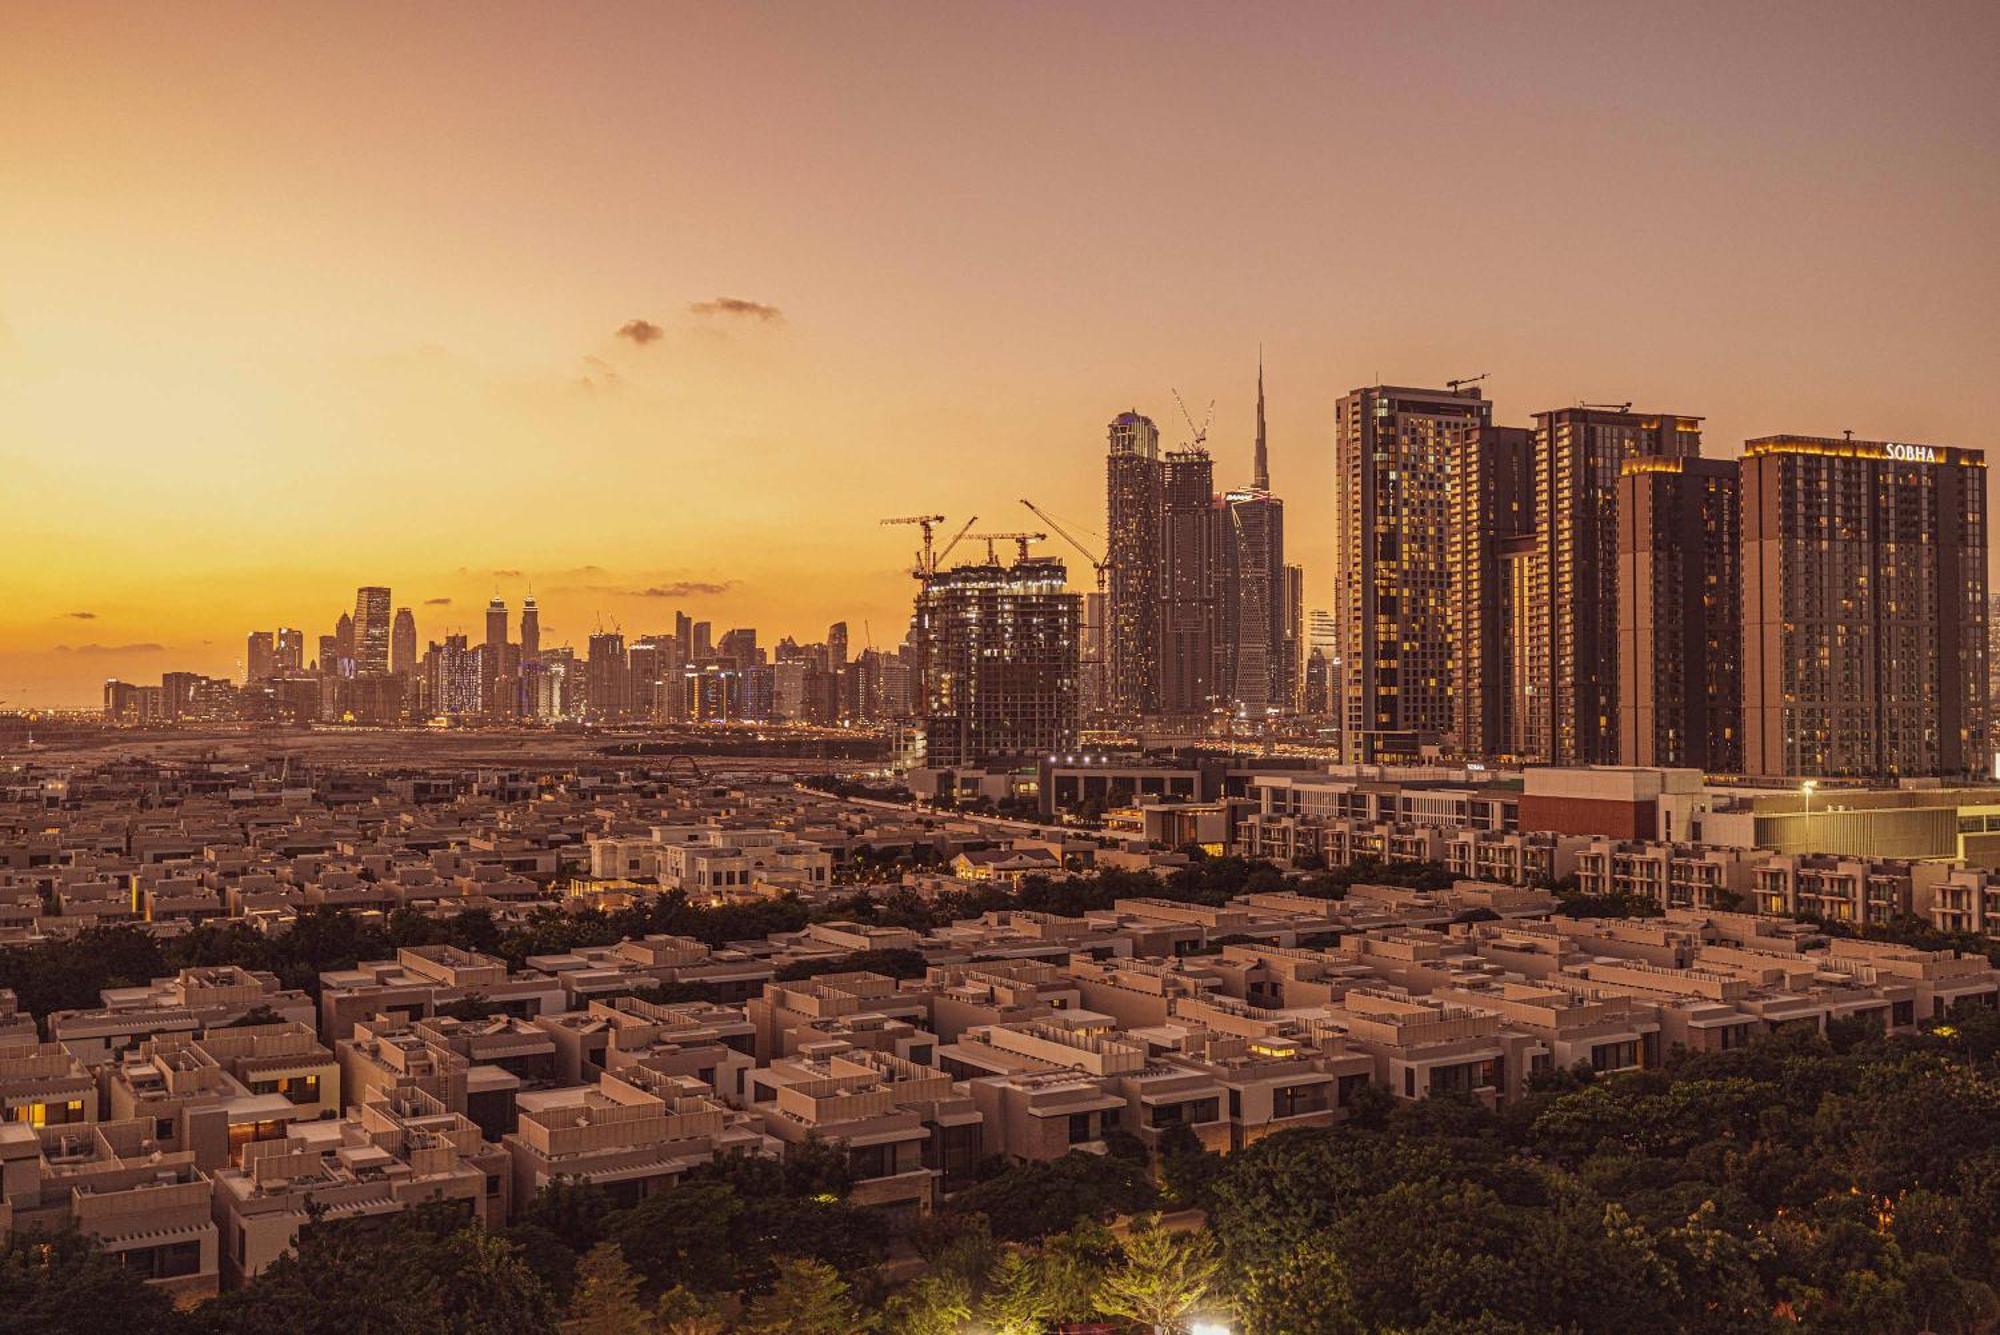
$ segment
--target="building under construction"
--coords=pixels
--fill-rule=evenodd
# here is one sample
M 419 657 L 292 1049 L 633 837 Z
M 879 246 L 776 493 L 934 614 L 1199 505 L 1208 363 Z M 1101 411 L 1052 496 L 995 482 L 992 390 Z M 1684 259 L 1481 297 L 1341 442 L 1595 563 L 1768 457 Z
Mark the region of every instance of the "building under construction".
M 986 562 L 932 571 L 924 578 L 916 602 L 912 636 L 921 663 L 923 728 L 928 765 L 950 767 L 996 759 L 1040 757 L 1074 747 L 1078 723 L 1079 649 L 1083 596 L 1066 591 L 1067 569 L 1060 559 L 1028 556 L 1024 554 L 1011 565 L 1002 565 L 989 550 Z

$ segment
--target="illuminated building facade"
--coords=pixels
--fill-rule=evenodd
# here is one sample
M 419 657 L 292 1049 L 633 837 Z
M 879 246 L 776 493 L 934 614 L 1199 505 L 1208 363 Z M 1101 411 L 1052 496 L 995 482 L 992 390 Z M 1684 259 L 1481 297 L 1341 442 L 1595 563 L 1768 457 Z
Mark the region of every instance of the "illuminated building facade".
M 1164 466 L 1160 454 L 1158 429 L 1151 420 L 1134 410 L 1120 414 L 1108 427 L 1107 480 L 1107 581 L 1105 650 L 1108 697 L 1114 716 L 1128 720 L 1156 713 L 1160 702 L 1159 631 L 1162 598 L 1161 555 Z
M 1737 773 L 1742 769 L 1742 598 L 1739 467 L 1737 461 L 1691 458 L 1640 458 L 1625 463 L 1618 485 L 1619 764 L 1633 766 L 1700 769 L 1713 773 Z
M 1761 775 L 1881 778 L 1984 775 L 1991 763 L 1987 687 L 1986 461 L 1980 450 L 1799 436 L 1773 436 L 1748 441 L 1742 462 L 1745 757 L 1747 772 Z
M 1612 764 L 1618 753 L 1617 501 L 1619 477 L 1625 461 L 1637 458 L 1691 458 L 1700 454 L 1700 417 L 1576 406 L 1537 414 L 1534 435 L 1533 524 L 1536 546 L 1527 606 L 1539 622 L 1530 628 L 1533 657 L 1530 687 L 1548 701 L 1548 754 L 1537 758 L 1556 764 Z
M 1449 581 L 1452 561 L 1450 485 L 1453 458 L 1462 431 L 1490 423 L 1490 406 L 1475 387 L 1454 391 L 1377 385 L 1354 390 L 1339 401 L 1336 411 L 1336 613 L 1342 625 L 1338 706 L 1345 750 L 1351 760 L 1370 760 L 1440 742 L 1456 727 Z
M 1534 734 L 1527 723 L 1532 699 L 1521 688 L 1517 628 L 1524 606 L 1519 594 L 1517 554 L 1529 532 L 1532 503 L 1532 433 L 1527 429 L 1479 423 L 1467 424 L 1453 435 L 1449 483 L 1448 586 L 1449 633 L 1453 644 L 1454 740 L 1457 753 L 1471 758 L 1520 756 Z
M 1159 714 L 1186 724 L 1205 724 L 1218 701 L 1215 674 L 1218 572 L 1213 460 L 1204 448 L 1194 447 L 1168 452 L 1162 471 L 1162 497 L 1160 575 Z
M 273 670 L 276 675 L 291 675 L 301 673 L 306 665 L 304 633 L 298 629 L 280 626 L 275 633 L 273 651 Z
M 926 763 L 935 766 L 958 766 L 994 758 L 1039 756 L 1074 746 L 1077 726 L 1081 596 L 1066 591 L 1067 570 L 1058 558 L 1030 558 L 1006 567 L 994 562 L 943 569 L 925 580 L 917 599 L 912 631 L 921 667 Z
M 357 590 L 355 611 L 351 628 L 354 675 L 383 675 L 390 671 L 391 589 L 379 586 L 364 586 Z
M 1214 501 L 1215 626 L 1214 695 L 1238 717 L 1248 721 L 1294 710 L 1297 685 L 1297 632 L 1294 625 L 1299 593 L 1293 582 L 1294 569 L 1285 563 L 1284 502 L 1271 494 L 1262 367 L 1259 371 L 1252 485 L 1228 492 Z

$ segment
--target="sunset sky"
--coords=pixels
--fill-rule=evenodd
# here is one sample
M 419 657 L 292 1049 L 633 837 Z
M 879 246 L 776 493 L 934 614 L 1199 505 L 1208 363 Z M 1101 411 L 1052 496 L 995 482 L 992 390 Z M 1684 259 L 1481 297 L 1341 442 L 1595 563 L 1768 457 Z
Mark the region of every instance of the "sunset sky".
M 166 668 L 236 675 L 246 630 L 288 624 L 322 634 L 365 582 L 390 584 L 426 639 L 475 624 L 488 596 L 538 594 L 548 643 L 671 627 L 673 612 L 815 640 L 835 618 L 886 646 L 905 630 L 913 533 L 876 520 L 930 509 L 1006 530 L 1031 526 L 1020 495 L 1101 531 L 1104 423 L 1134 405 L 1183 440 L 1174 386 L 1199 416 L 1214 398 L 1219 482 L 1247 481 L 1256 353 L 1265 348 L 1274 477 L 1314 607 L 1330 601 L 1333 401 L 1349 387 L 1489 373 L 1500 422 L 1585 399 L 1705 415 L 1711 454 L 1778 430 L 1999 447 L 2000 5 L 1397 4 L 97 5 L 0 5 L 0 696 L 10 707 L 96 704 L 106 675 L 154 682 Z

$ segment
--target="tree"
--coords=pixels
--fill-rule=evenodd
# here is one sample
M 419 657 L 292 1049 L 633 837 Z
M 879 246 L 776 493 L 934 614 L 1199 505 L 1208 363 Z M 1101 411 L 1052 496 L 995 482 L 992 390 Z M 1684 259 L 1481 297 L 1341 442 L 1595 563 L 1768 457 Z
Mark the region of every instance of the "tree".
M 712 1300 L 678 1285 L 661 1294 L 655 1311 L 663 1335 L 724 1335 L 727 1326 Z
M 810 1259 L 788 1258 L 779 1262 L 777 1281 L 771 1292 L 755 1298 L 750 1304 L 744 1329 L 757 1335 L 851 1335 L 863 1327 L 862 1314 L 849 1293 L 849 1286 L 832 1267 Z
M 574 1291 L 560 1328 L 564 1335 L 651 1335 L 657 1324 L 639 1300 L 640 1281 L 615 1244 L 603 1241 L 591 1248 L 578 1265 Z
M 1238 1307 L 1248 1335 L 1284 1335 L 1307 1330 L 1333 1335 L 1358 1335 L 1364 1328 L 1354 1316 L 1352 1294 L 1345 1267 L 1328 1239 L 1324 1237 L 1307 1238 L 1275 1260 L 1252 1268 L 1243 1278 L 1238 1291 Z
M 0 1331 L 12 1335 L 92 1335 L 114 1329 L 125 1335 L 167 1335 L 182 1328 L 170 1300 L 163 1292 L 144 1283 L 138 1273 L 106 1255 L 94 1241 L 73 1231 L 53 1234 L 17 1230 L 8 1236 L 0 1253 Z
M 1157 1194 L 1144 1167 L 1112 1155 L 1099 1156 L 1073 1152 L 1051 1162 L 1019 1164 L 960 1193 L 950 1208 L 959 1213 L 979 1212 L 987 1215 L 994 1237 L 1012 1241 L 1034 1240 L 1070 1226 L 1080 1218 L 1105 1219 L 1150 1208 Z
M 1063 1319 L 1067 1314 L 1056 1310 L 1045 1280 L 1047 1276 L 1037 1256 L 1023 1249 L 1009 1248 L 999 1256 L 990 1275 L 987 1295 L 981 1307 L 981 1319 L 991 1327 L 994 1335 L 1040 1335 L 1049 1323 Z
M 1097 1306 L 1106 1313 L 1126 1317 L 1164 1331 L 1181 1331 L 1184 1327 L 1183 1318 L 1200 1304 L 1212 1288 L 1220 1263 L 1213 1243 L 1206 1233 L 1175 1234 L 1158 1227 L 1156 1219 L 1141 1219 L 1124 1243 L 1124 1261 L 1105 1276 L 1097 1294 Z
M 1205 1147 L 1191 1129 L 1185 1126 L 1176 1126 L 1161 1140 L 1159 1177 L 1164 1200 L 1179 1208 L 1206 1208 L 1210 1202 L 1210 1193 L 1223 1172 L 1223 1159 Z
M 277 1329 L 308 1335 L 434 1335 L 439 1334 L 552 1335 L 556 1324 L 551 1294 L 514 1245 L 476 1225 L 447 1203 L 414 1206 L 386 1220 L 315 1221 L 302 1228 L 294 1250 L 268 1267 L 247 1287 L 206 1304 L 200 1311 L 203 1327 L 216 1335 L 259 1335 Z
M 960 1335 L 973 1312 L 973 1294 L 971 1284 L 961 1275 L 934 1272 L 915 1280 L 889 1302 L 885 1312 L 888 1330 L 897 1335 Z

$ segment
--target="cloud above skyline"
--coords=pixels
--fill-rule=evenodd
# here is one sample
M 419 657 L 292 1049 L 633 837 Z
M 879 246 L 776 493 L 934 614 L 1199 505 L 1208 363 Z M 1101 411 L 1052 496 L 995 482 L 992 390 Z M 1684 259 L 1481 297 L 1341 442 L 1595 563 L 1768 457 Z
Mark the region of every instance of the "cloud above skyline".
M 452 598 L 448 597 L 432 597 L 424 600 L 422 605 L 427 606 L 448 606 L 452 604 Z
M 70 619 L 85 620 L 93 620 L 97 618 L 97 614 L 92 611 L 72 611 L 66 614 Z
M 777 306 L 738 297 L 718 297 L 708 300 L 691 304 L 688 309 L 694 315 L 706 317 L 717 316 L 749 319 L 765 323 L 775 323 L 783 320 L 783 311 Z
M 142 642 L 116 645 L 107 645 L 91 643 L 76 646 L 64 645 L 55 645 L 55 652 L 89 656 L 124 654 L 159 653 L 165 651 L 166 645 L 153 642 Z
M 713 581 L 685 580 L 636 587 L 595 585 L 557 589 L 558 593 L 579 593 L 610 597 L 657 599 L 714 596 L 728 592 L 737 586 L 738 580 Z
M 642 318 L 635 318 L 622 325 L 616 332 L 616 336 L 626 340 L 638 346 L 643 347 L 656 341 L 664 335 L 662 326 Z

